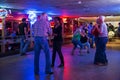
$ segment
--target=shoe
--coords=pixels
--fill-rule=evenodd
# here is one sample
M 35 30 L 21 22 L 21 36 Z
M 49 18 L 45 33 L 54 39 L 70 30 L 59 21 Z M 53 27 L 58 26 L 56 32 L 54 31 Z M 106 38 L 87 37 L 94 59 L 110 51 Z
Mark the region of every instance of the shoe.
M 79 50 L 80 55 L 81 54 L 81 50 Z
M 64 67 L 64 64 L 61 64 L 58 66 L 59 68 Z
M 74 55 L 74 48 L 71 53 L 71 55 Z
M 19 55 L 23 56 L 27 54 L 26 53 L 22 53 Z
M 81 53 L 79 54 L 77 55 L 79 56 L 85 56 Z
M 52 72 L 48 72 L 45 74 L 51 75 L 54 73 Z
M 74 55 L 74 52 L 72 50 L 71 55 Z
M 88 54 L 91 52 L 87 51 Z
M 54 67 L 53 63 L 51 66 L 52 67 Z
M 107 66 L 107 63 L 97 63 L 94 65 L 103 66 Z
M 74 55 L 72 52 L 71 55 Z
M 37 72 L 35 72 L 34 75 L 39 75 L 39 73 Z

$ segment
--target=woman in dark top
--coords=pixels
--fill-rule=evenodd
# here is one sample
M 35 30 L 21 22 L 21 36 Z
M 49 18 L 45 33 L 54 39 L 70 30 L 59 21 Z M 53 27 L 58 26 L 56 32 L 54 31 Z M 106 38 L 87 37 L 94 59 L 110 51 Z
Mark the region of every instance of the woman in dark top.
M 55 67 L 54 66 L 56 55 L 56 53 L 58 53 L 61 63 L 58 67 L 64 67 L 64 60 L 61 49 L 63 40 L 62 35 L 62 26 L 61 19 L 62 18 L 56 17 L 54 19 L 55 26 L 54 24 L 53 33 L 53 37 L 54 35 L 53 42 L 53 50 L 52 59 L 52 63 L 51 67 Z
M 83 31 L 82 29 L 81 33 L 81 37 L 80 41 L 82 44 L 82 48 L 86 46 L 87 48 L 87 53 L 89 53 L 90 48 L 90 44 L 88 40 L 89 40 L 89 39 L 84 29 Z

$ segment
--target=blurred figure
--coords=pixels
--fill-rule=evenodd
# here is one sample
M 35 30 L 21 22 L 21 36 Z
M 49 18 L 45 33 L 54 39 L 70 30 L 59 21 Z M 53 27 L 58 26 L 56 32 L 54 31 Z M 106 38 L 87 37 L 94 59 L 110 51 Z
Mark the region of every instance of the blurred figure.
M 64 58 L 61 50 L 62 46 L 63 39 L 62 36 L 62 27 L 61 18 L 57 17 L 55 17 L 54 20 L 55 26 L 54 24 L 53 33 L 53 37 L 54 35 L 53 42 L 53 50 L 52 59 L 52 63 L 51 67 L 54 67 L 56 55 L 57 52 L 58 54 L 61 62 L 60 65 L 57 67 L 64 67 Z
M 89 39 L 86 33 L 85 34 L 85 30 L 82 30 L 81 33 L 81 37 L 80 41 L 82 45 L 82 48 L 87 47 L 87 53 L 91 53 L 89 51 L 90 48 Z
M 108 31 L 113 31 L 114 33 L 114 27 L 110 22 L 108 25 Z
M 106 23 L 107 29 L 109 33 L 109 25 L 110 24 Z
M 74 33 L 78 26 L 78 23 L 75 23 L 73 29 L 73 33 Z
M 120 36 L 120 23 L 118 23 L 119 27 L 118 25 L 117 34 L 119 38 Z
M 26 22 L 26 18 L 24 18 L 22 19 L 22 23 L 20 23 L 18 27 L 19 27 L 18 30 L 18 31 L 20 38 L 20 52 L 21 56 L 25 55 L 28 47 L 30 43 L 30 41 L 28 39 L 28 26 Z
M 45 68 L 45 73 L 51 75 L 49 74 L 53 74 L 53 72 L 51 72 L 51 68 L 50 63 L 51 65 L 50 58 L 50 52 L 49 45 L 47 40 L 47 36 L 52 34 L 49 22 L 48 21 L 48 17 L 46 13 L 42 13 L 39 20 L 39 18 L 37 18 L 37 20 L 33 25 L 34 39 L 34 53 L 35 51 L 34 56 L 34 71 L 35 75 L 38 75 L 39 73 L 39 60 L 40 56 L 39 58 L 40 54 L 42 48 L 45 54 L 46 63 Z
M 97 25 L 96 23 L 95 27 L 99 32 L 100 33 L 96 36 L 95 37 L 96 50 L 94 60 L 94 64 L 98 65 L 103 66 L 108 64 L 108 61 L 106 55 L 106 51 L 105 53 L 106 49 L 106 45 L 108 40 L 108 34 L 107 27 L 104 21 L 105 19 L 105 17 L 103 16 L 99 16 L 99 18 L 97 20 Z
M 18 35 L 16 35 L 16 31 L 13 31 L 10 35 L 12 39 L 16 39 L 14 38 Z
M 79 26 L 79 28 L 78 26 L 76 30 L 73 34 L 72 41 L 73 45 L 73 49 L 72 50 L 71 55 L 74 55 L 74 52 L 77 47 L 83 48 L 82 47 L 82 45 L 80 41 L 81 37 L 81 29 L 82 31 L 81 26 Z
M 88 34 L 88 24 L 86 23 L 84 23 L 82 29 L 86 32 L 84 33 Z
M 91 22 L 88 27 L 88 38 L 89 36 L 90 47 L 93 48 L 94 42 L 94 36 L 91 32 L 91 31 L 93 27 L 93 23 Z

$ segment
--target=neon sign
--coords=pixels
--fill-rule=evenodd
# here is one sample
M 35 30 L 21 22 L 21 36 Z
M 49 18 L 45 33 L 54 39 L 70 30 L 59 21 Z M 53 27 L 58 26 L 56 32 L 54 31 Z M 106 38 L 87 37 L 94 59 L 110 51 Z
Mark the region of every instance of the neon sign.
M 5 9 L 0 9 L 0 17 L 6 17 L 8 13 L 9 12 Z
M 52 17 L 48 16 L 48 20 L 51 21 L 52 19 Z
M 29 18 L 31 25 L 32 23 L 33 25 L 36 20 L 37 16 L 35 12 L 33 11 L 29 11 L 28 14 L 29 14 L 28 18 Z

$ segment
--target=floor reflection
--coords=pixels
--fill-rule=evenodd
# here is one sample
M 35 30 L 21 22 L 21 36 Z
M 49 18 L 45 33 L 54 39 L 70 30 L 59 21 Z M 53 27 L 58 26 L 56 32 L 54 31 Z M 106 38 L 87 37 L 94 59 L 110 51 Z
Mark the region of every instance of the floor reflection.
M 34 76 L 35 80 L 40 80 L 40 76 L 38 75 L 36 75 Z
M 54 73 L 54 80 L 65 80 L 63 79 L 64 73 L 64 68 L 56 68 L 58 69 L 53 69 Z
M 107 48 L 106 53 L 107 53 L 107 57 L 109 61 L 109 64 L 106 66 L 95 66 L 93 63 L 95 52 L 95 48 L 89 50 L 92 52 L 89 54 L 88 54 L 85 52 L 82 53 L 84 54 L 83 56 L 79 56 L 77 55 L 79 51 L 80 50 L 76 50 L 75 54 L 74 56 L 70 55 L 70 53 L 72 49 L 73 46 L 71 44 L 67 45 L 64 45 L 62 49 L 64 57 L 65 63 L 65 64 L 64 68 L 59 68 L 57 67 L 60 62 L 59 58 L 57 56 L 56 61 L 56 63 L 54 68 L 52 68 L 52 69 L 54 73 L 53 75 L 46 75 L 44 69 L 45 71 L 45 57 L 44 53 L 41 53 L 40 58 L 40 74 L 38 75 L 34 75 L 34 65 L 33 67 L 34 56 L 33 52 L 29 52 L 31 53 L 30 55 L 22 56 L 22 57 L 18 55 L 11 56 L 2 58 L 0 58 L 0 80 L 120 80 L 120 75 L 119 77 L 120 72 L 119 68 L 120 64 L 120 50 L 114 49 L 114 46 L 116 46 L 116 44 L 109 43 L 106 45 L 113 48 Z M 120 46 L 119 43 L 118 45 Z

